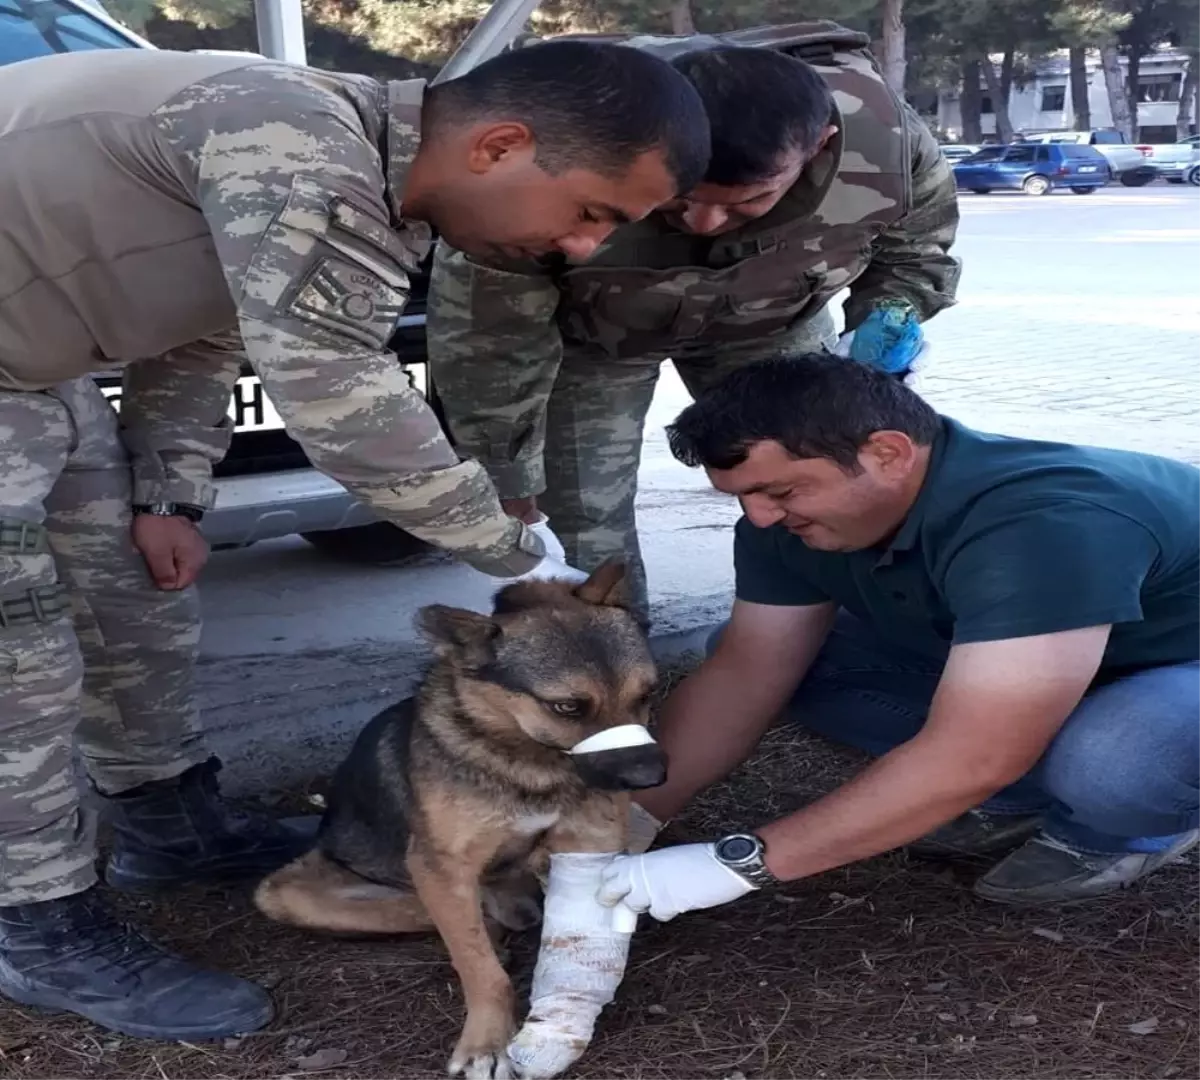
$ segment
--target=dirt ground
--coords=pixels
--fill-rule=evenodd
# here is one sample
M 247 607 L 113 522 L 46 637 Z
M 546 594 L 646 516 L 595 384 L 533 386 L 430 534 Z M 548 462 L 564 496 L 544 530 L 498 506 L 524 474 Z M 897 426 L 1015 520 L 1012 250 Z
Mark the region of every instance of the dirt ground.
M 604 1012 L 591 1047 L 571 1075 L 581 1078 L 750 1080 L 754 1078 L 1046 1078 L 1192 1078 L 1200 1076 L 1197 958 L 1198 874 L 1194 857 L 1170 866 L 1118 897 L 1079 906 L 1025 911 L 986 904 L 969 892 L 980 866 L 923 862 L 896 852 L 662 926 L 644 918 L 617 1001 Z M 147 1043 L 111 1035 L 75 1018 L 40 1015 L 0 1002 L 0 1077 L 27 1080 L 52 1078 L 411 1078 L 440 1076 L 461 1022 L 460 992 L 439 942 L 429 937 L 358 943 L 320 939 L 270 924 L 254 912 L 244 891 L 194 890 L 153 902 L 113 896 L 114 903 L 180 953 L 271 987 L 280 1012 L 270 1030 L 220 1044 Z M 858 765 L 858 758 L 790 730 L 776 730 L 753 760 L 673 827 L 673 840 L 699 838 L 786 812 L 828 790 Z M 536 951 L 536 933 L 514 942 L 511 966 L 520 992 L 526 991 Z

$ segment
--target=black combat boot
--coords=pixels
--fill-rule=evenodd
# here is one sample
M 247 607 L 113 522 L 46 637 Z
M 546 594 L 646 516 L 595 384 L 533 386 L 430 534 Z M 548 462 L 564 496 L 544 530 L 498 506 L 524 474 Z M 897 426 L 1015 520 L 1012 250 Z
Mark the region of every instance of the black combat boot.
M 21 1004 L 49 1010 L 75 1013 L 113 1031 L 137 1037 L 167 1040 L 215 1039 L 257 1030 L 273 1019 L 272 999 L 260 987 L 231 975 L 202 970 L 159 948 L 106 910 L 94 888 L 65 898 L 0 908 L 0 993 Z
M 104 875 L 111 886 L 128 891 L 154 892 L 192 881 L 232 881 L 262 877 L 307 851 L 312 845 L 319 816 L 278 821 L 265 814 L 238 810 L 222 801 L 215 776 L 221 765 L 215 756 L 172 779 L 147 783 L 106 800 L 114 830 L 113 847 Z

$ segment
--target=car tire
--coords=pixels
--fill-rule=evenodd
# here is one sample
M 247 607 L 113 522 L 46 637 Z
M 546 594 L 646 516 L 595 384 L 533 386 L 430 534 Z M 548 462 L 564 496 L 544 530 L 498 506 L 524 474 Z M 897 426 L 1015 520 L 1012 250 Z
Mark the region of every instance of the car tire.
M 1200 186 L 1200 165 L 1192 165 L 1188 171 L 1185 178 L 1187 183 L 1192 186 Z
M 991 189 L 983 188 L 973 188 L 969 190 L 974 194 L 979 195 L 985 195 L 990 194 Z
M 1089 195 L 1094 193 L 1097 189 L 1097 187 L 1077 187 L 1071 189 L 1072 193 L 1078 195 Z
M 1053 184 L 1048 178 L 1040 175 L 1034 175 L 1026 178 L 1022 185 L 1022 189 L 1025 194 L 1031 196 L 1039 197 L 1047 195 L 1053 190 Z
M 432 550 L 432 545 L 387 522 L 376 522 L 366 525 L 333 530 L 301 532 L 302 537 L 319 551 L 337 560 L 361 565 L 388 566 L 402 564 L 417 556 Z
M 1154 173 L 1139 170 L 1134 172 L 1128 172 L 1121 174 L 1120 181 L 1123 186 L 1138 188 L 1146 185 L 1156 178 Z

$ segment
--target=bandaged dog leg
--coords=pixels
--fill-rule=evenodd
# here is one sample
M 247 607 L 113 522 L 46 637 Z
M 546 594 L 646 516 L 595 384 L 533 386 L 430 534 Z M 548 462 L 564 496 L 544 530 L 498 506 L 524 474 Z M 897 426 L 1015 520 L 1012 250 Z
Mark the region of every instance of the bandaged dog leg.
M 603 908 L 596 899 L 602 871 L 616 854 L 555 854 L 551 858 L 550 877 L 545 899 L 541 945 L 533 979 L 528 1018 L 507 1049 L 510 1058 L 523 1077 L 546 1078 L 558 1076 L 583 1054 L 590 1042 L 596 1020 L 602 1008 L 612 1000 L 624 974 L 636 916 L 626 910 Z

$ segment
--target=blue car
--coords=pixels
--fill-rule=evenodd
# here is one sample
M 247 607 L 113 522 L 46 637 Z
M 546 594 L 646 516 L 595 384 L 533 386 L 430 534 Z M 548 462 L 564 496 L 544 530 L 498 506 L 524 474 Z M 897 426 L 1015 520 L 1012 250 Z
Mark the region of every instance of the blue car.
M 1053 144 L 1018 143 L 1006 146 L 989 146 L 953 166 L 957 188 L 982 195 L 997 190 L 1021 191 L 1028 195 L 1043 196 L 1058 188 L 1068 189 L 1077 194 L 1089 194 L 1111 181 L 1111 169 L 1105 156 L 1093 146 L 1067 143 Z

